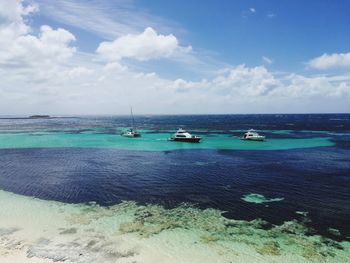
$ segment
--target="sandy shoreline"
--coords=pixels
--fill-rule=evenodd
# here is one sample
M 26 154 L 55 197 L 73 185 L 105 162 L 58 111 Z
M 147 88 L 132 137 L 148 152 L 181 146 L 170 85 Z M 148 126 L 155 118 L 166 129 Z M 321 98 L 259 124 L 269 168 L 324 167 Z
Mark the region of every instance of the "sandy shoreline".
M 241 221 L 232 221 L 228 222 L 215 210 L 204 211 L 187 207 L 183 207 L 172 210 L 166 210 L 157 206 L 139 206 L 132 202 L 128 202 L 107 208 L 95 205 L 71 204 L 40 200 L 0 191 L 0 258 L 2 263 L 19 263 L 76 262 L 80 263 L 113 262 L 146 262 L 158 263 L 169 262 L 197 263 L 234 262 L 350 262 L 349 243 L 342 243 L 342 249 L 337 249 L 335 244 L 329 247 L 318 241 L 320 237 L 299 237 L 294 234 L 274 234 L 259 228 L 259 222 L 249 223 Z M 284 247 L 287 241 L 296 243 L 288 247 Z M 301 246 L 297 246 L 297 242 L 302 242 Z M 306 251 L 303 247 L 311 246 Z

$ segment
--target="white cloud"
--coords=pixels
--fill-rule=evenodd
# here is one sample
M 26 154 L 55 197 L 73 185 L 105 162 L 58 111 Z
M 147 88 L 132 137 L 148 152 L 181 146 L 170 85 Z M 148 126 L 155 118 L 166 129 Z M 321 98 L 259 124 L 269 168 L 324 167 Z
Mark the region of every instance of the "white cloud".
M 23 5 L 21 0 L 4 0 L 0 2 L 0 41 L 7 44 L 12 42 L 11 40 L 21 35 L 27 34 L 30 30 L 30 27 L 25 24 L 24 17 L 32 13 L 37 11 L 38 9 L 37 5 Z
M 23 23 L 23 16 L 29 15 L 30 13 L 37 12 L 39 7 L 35 4 L 26 4 L 28 5 L 22 4 L 23 0 L 4 0 L 0 2 L 0 16 L 2 17 L 1 24 L 8 23 L 6 24 L 17 23 Z
M 150 14 L 146 11 L 137 6 L 133 0 L 116 0 L 112 1 L 104 0 L 63 0 L 57 1 L 37 0 L 39 3 L 44 15 L 50 18 L 71 26 L 77 27 L 86 31 L 91 32 L 110 40 L 128 34 L 134 34 L 142 30 L 147 27 L 151 27 L 156 28 L 162 32 L 185 32 L 179 25 L 174 22 L 164 18 Z
M 350 68 L 350 53 L 336 53 L 329 55 L 325 53 L 321 56 L 310 60 L 307 64 L 309 67 L 314 68 L 320 70 L 324 70 L 334 68 Z
M 82 66 L 77 66 L 79 67 L 75 67 L 68 71 L 68 75 L 73 78 L 76 77 L 86 76 L 92 74 L 93 72 L 94 71 L 90 69 Z
M 307 77 L 301 75 L 295 74 L 290 74 L 284 78 L 285 85 L 281 88 L 276 91 L 276 95 L 282 96 L 286 96 L 292 98 L 313 98 L 317 100 L 321 98 L 334 98 L 349 97 L 350 93 L 350 87 L 349 83 L 342 81 L 334 81 L 330 78 L 325 76 Z
M 314 77 L 306 77 L 301 75 L 293 74 L 286 75 L 278 78 L 272 73 L 267 70 L 264 66 L 249 68 L 244 65 L 240 65 L 235 68 L 224 70 L 216 77 L 210 81 L 204 80 L 197 82 L 192 82 L 181 79 L 176 80 L 171 84 L 171 88 L 177 92 L 203 92 L 211 94 L 210 97 L 224 97 L 234 99 L 238 98 L 243 101 L 253 99 L 263 100 L 267 98 L 272 101 L 280 98 L 291 99 L 296 98 L 300 99 L 325 98 L 341 98 L 350 97 L 350 82 L 349 77 L 328 77 L 324 76 Z
M 22 1 L 16 0 L 14 1 L 2 1 L 0 8 L 0 65 L 3 67 L 17 67 L 40 66 L 47 70 L 48 65 L 55 66 L 59 63 L 63 63 L 72 56 L 75 51 L 75 48 L 70 46 L 70 43 L 75 40 L 74 35 L 64 29 L 60 29 L 55 30 L 46 25 L 41 27 L 38 36 L 31 34 L 31 29 L 25 22 L 24 18 L 31 13 L 38 10 L 35 5 L 30 5 L 24 6 Z
M 155 73 L 139 73 L 114 62 L 106 65 L 94 64 L 90 68 L 68 67 L 55 72 L 42 82 L 33 82 L 38 72 L 25 74 L 21 79 L 6 77 L 6 72 L 0 72 L 0 77 L 3 81 L 1 88 L 2 100 L 0 104 L 0 111 L 5 113 L 27 113 L 46 112 L 50 114 L 98 114 L 125 113 L 130 105 L 135 105 L 138 112 L 146 113 L 216 113 L 279 112 L 302 112 L 309 108 L 315 111 L 326 111 L 335 107 L 336 111 L 345 111 L 350 97 L 350 90 L 349 79 L 343 78 L 309 77 L 293 74 L 277 77 L 262 66 L 252 68 L 242 65 L 222 71 L 215 77 L 209 80 L 191 81 L 183 79 L 171 80 L 163 78 Z M 13 109 L 9 112 L 10 105 L 21 105 Z
M 181 49 L 185 52 L 192 50 L 190 49 L 182 48 L 179 46 L 177 38 L 173 34 L 167 35 L 163 35 L 159 34 L 152 28 L 148 27 L 140 34 L 129 34 L 125 36 L 122 36 L 111 42 L 102 42 L 97 49 L 97 53 L 101 55 L 104 58 L 110 61 L 117 61 L 123 58 L 133 58 L 142 61 L 159 58 L 172 56 L 176 51 Z
M 241 15 L 243 18 L 247 18 L 255 15 L 257 11 L 256 10 L 254 7 L 250 7 L 250 8 L 243 11 L 242 11 Z
M 240 65 L 234 68 L 224 71 L 213 79 L 211 81 L 203 80 L 199 82 L 188 82 L 181 79 L 176 80 L 173 84 L 174 90 L 182 92 L 191 90 L 209 90 L 213 94 L 220 96 L 226 96 L 235 97 L 239 95 L 246 97 L 264 96 L 270 93 L 274 89 L 281 85 L 280 81 L 275 78 L 266 68 L 262 66 L 250 68 L 244 65 Z
M 257 96 L 264 95 L 268 94 L 271 90 L 275 88 L 279 85 L 279 81 L 275 79 L 275 78 L 265 67 L 261 66 L 257 67 L 249 68 L 243 65 L 240 65 L 230 71 L 226 76 L 222 76 L 216 77 L 213 81 L 213 90 L 219 90 L 220 93 L 225 92 L 230 94 L 234 96 L 238 94 L 245 96 Z
M 105 70 L 108 71 L 114 72 L 115 71 L 124 71 L 128 70 L 128 67 L 126 66 L 124 66 L 117 62 L 109 62 L 111 63 L 107 63 L 104 67 Z
M 41 26 L 39 36 L 27 34 L 17 36 L 11 39 L 6 39 L 0 40 L 0 65 L 12 67 L 14 66 L 19 67 L 24 67 L 36 65 L 46 67 L 50 65 L 55 65 L 58 63 L 63 63 L 72 56 L 75 51 L 75 48 L 70 46 L 70 43 L 75 40 L 75 37 L 69 32 L 63 29 L 59 29 L 55 30 L 48 26 Z
M 266 56 L 262 56 L 262 59 L 264 63 L 268 64 L 272 64 L 273 62 L 271 58 L 270 60 L 270 58 Z

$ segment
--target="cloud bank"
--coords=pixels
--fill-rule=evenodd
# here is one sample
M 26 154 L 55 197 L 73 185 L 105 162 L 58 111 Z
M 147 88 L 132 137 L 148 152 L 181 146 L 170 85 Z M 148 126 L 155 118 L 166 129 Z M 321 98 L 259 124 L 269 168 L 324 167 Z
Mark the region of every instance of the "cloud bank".
M 41 25 L 37 31 L 30 27 L 28 20 L 34 12 L 39 12 L 40 6 L 26 5 L 20 0 L 9 0 L 0 2 L 0 113 L 5 114 L 22 114 L 26 115 L 39 113 L 52 114 L 114 114 L 127 113 L 130 105 L 134 105 L 138 113 L 153 114 L 231 113 L 308 112 L 347 112 L 350 99 L 350 75 L 332 75 L 305 76 L 301 74 L 273 72 L 263 65 L 257 66 L 238 65 L 219 68 L 211 73 L 209 78 L 193 80 L 179 76 L 174 79 L 165 78 L 155 72 L 147 72 L 126 64 L 125 60 L 130 59 L 139 62 L 157 60 L 169 60 L 182 54 L 192 54 L 192 48 L 179 45 L 179 39 L 173 34 L 159 34 L 155 29 L 148 27 L 139 32 L 121 35 L 110 41 L 105 40 L 97 45 L 95 53 L 81 53 L 76 45 L 77 36 L 65 28 L 54 28 L 48 25 Z M 310 61 L 309 65 L 322 70 L 339 64 L 347 65 L 348 54 L 325 55 Z M 270 64 L 266 56 L 265 63 Z M 194 67 L 201 65 L 193 63 Z

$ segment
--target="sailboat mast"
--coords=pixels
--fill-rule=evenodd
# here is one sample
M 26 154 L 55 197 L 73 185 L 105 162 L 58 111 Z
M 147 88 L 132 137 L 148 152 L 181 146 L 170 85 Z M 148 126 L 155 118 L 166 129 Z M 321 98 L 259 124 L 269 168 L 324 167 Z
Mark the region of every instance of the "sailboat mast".
M 134 129 L 135 123 L 133 113 L 132 108 L 131 106 L 131 110 L 132 124 L 132 129 Z

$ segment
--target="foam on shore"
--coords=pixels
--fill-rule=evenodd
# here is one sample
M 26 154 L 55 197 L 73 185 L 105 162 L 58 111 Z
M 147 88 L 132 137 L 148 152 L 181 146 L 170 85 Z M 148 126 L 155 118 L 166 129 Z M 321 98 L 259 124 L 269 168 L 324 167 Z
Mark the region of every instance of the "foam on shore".
M 210 209 L 203 210 L 185 204 L 173 209 L 168 209 L 155 205 L 142 206 L 132 202 L 125 202 L 108 207 L 102 207 L 93 203 L 89 204 L 67 204 L 51 201 L 40 200 L 0 191 L 0 254 L 1 262 L 15 263 L 50 262 L 106 263 L 111 262 L 171 262 L 194 263 L 262 262 L 350 262 L 350 242 L 339 242 L 313 234 L 302 222 L 290 221 L 278 226 L 272 226 L 263 220 L 243 221 L 224 218 L 221 211 Z

